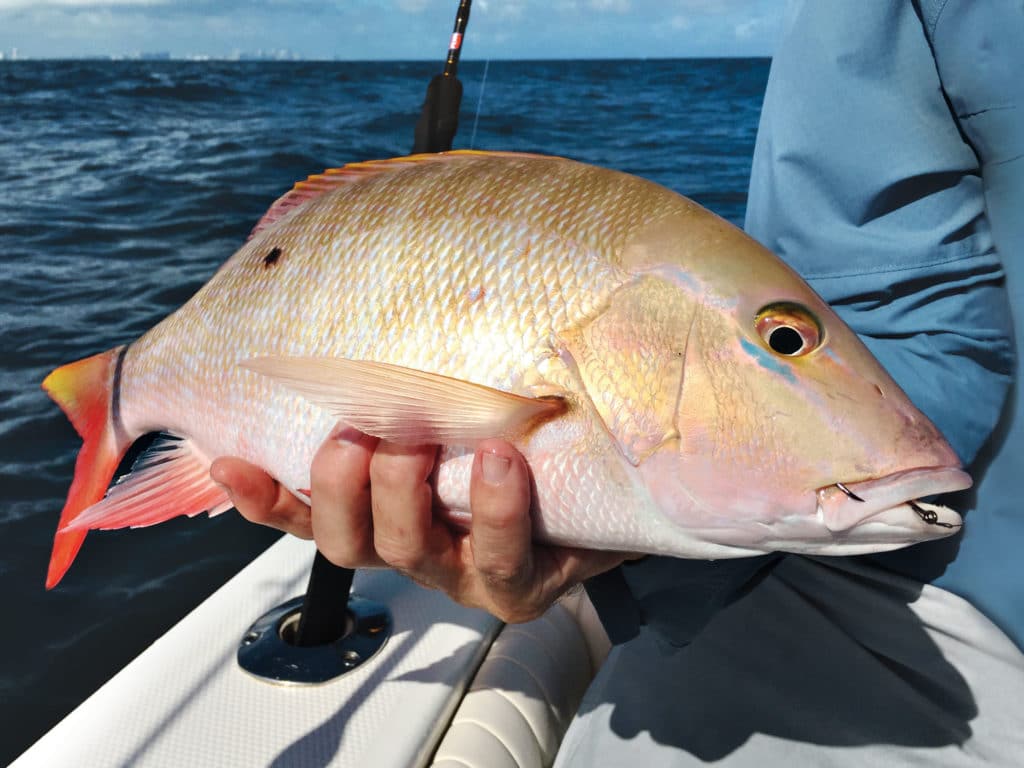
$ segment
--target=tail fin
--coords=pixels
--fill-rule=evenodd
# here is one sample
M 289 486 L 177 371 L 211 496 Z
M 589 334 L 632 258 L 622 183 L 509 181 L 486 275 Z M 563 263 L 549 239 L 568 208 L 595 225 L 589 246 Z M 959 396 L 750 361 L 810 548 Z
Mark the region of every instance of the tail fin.
M 43 382 L 42 387 L 61 408 L 84 441 L 77 458 L 74 476 L 57 528 L 63 528 L 82 511 L 103 498 L 122 457 L 132 442 L 115 423 L 114 405 L 119 387 L 118 370 L 125 348 L 124 346 L 66 365 L 53 371 Z M 85 530 L 56 533 L 46 581 L 46 589 L 56 586 L 71 565 L 85 538 Z

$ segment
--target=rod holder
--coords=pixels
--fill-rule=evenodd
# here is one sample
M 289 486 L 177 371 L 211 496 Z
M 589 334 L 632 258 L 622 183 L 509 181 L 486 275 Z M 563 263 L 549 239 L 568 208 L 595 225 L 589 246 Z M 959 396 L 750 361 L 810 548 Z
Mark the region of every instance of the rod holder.
M 305 597 L 297 597 L 274 608 L 258 619 L 243 636 L 237 651 L 237 662 L 243 670 L 265 681 L 285 685 L 311 685 L 325 683 L 357 668 L 371 658 L 382 648 L 392 631 L 393 625 L 390 613 L 384 605 L 353 594 L 349 596 L 345 617 L 345 631 L 338 639 L 318 645 L 298 645 L 296 641 Z

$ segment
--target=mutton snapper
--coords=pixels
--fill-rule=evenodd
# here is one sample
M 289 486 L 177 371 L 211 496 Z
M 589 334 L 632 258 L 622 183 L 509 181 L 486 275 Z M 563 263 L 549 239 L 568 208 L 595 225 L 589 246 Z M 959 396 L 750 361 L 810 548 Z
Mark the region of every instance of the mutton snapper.
M 234 454 L 262 467 L 307 502 L 311 457 L 339 419 L 390 441 L 443 444 L 437 475 L 438 508 L 465 523 L 473 442 L 492 435 L 511 438 L 526 457 L 536 479 L 535 529 L 542 540 L 588 547 L 711 559 L 780 551 L 841 555 L 885 550 L 948 534 L 961 524 L 955 511 L 915 500 L 971 485 L 950 447 L 840 319 L 794 272 L 743 232 L 685 198 L 643 179 L 558 158 L 506 153 L 456 152 L 348 165 L 302 181 L 269 210 L 246 243 L 190 301 L 133 343 L 56 369 L 42 384 L 84 438 L 55 541 L 46 585 L 55 586 L 70 565 L 88 530 L 151 525 L 175 516 L 227 510 L 231 503 L 207 473 L 212 458 Z M 135 438 L 157 430 L 168 434 L 107 492 L 116 467 Z

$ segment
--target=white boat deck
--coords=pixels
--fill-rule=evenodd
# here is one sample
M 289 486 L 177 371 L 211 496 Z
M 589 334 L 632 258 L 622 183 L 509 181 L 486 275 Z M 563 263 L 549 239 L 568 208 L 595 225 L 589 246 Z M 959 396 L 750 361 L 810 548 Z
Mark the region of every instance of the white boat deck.
M 109 766 L 413 766 L 425 763 L 501 624 L 486 613 L 464 608 L 387 570 L 358 571 L 353 591 L 390 607 L 394 624 L 393 634 L 373 659 L 345 676 L 323 685 L 298 687 L 277 685 L 256 679 L 239 668 L 235 660 L 238 643 L 254 620 L 271 608 L 304 592 L 314 551 L 312 544 L 286 536 L 208 599 L 100 689 L 15 762 L 16 768 L 74 766 L 97 768 Z
M 238 644 L 256 618 L 304 591 L 315 549 L 311 543 L 285 536 L 175 626 L 15 761 L 14 768 L 202 767 L 311 766 L 406 768 L 430 765 L 488 768 L 550 766 L 566 727 L 609 646 L 591 607 L 581 592 L 534 622 L 509 628 L 494 642 L 503 625 L 485 612 L 465 608 L 386 569 L 358 571 L 352 592 L 389 607 L 394 632 L 377 654 L 349 674 L 312 687 L 276 684 L 253 677 L 235 663 Z

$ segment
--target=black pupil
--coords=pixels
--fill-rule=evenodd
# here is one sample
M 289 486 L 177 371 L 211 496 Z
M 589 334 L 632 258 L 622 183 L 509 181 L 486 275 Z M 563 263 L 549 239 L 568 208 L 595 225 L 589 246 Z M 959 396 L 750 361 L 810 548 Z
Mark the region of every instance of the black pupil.
M 803 339 L 799 332 L 791 327 L 785 326 L 779 326 L 771 331 L 768 341 L 769 345 L 775 352 L 785 355 L 792 355 L 800 351 L 804 344 Z

